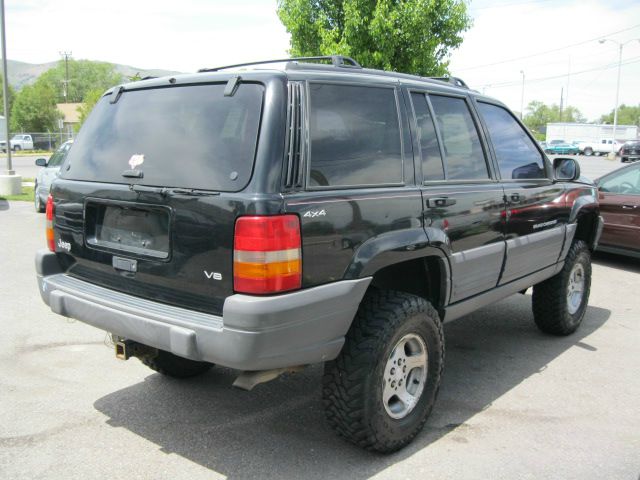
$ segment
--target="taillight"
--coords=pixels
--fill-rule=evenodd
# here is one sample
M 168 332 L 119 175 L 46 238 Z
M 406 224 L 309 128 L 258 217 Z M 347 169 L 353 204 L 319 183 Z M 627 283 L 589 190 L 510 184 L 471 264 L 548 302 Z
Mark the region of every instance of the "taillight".
M 50 251 L 55 252 L 55 246 L 53 224 L 53 217 L 54 209 L 53 198 L 50 194 L 47 199 L 46 208 L 46 234 L 47 244 Z
M 244 216 L 237 219 L 235 227 L 234 246 L 234 290 L 241 293 L 260 294 L 276 293 L 300 288 L 302 268 L 301 261 L 301 243 L 299 218 L 295 215 L 278 215 L 276 216 Z

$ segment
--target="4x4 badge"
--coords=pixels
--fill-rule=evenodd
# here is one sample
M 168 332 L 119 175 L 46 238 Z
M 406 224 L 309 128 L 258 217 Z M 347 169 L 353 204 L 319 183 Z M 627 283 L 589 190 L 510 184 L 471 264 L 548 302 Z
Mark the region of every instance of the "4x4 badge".
M 303 217 L 312 218 L 322 216 L 326 216 L 326 212 L 323 208 L 322 210 L 311 210 L 306 212 L 303 216 Z

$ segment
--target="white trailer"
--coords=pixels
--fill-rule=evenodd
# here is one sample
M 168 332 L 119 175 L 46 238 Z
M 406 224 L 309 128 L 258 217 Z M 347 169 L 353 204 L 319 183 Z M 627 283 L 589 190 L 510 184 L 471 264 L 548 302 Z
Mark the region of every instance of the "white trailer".
M 568 143 L 579 142 L 588 142 L 598 144 L 605 140 L 613 140 L 613 125 L 607 124 L 562 123 L 548 123 L 546 130 L 546 142 L 548 143 L 554 140 L 563 140 Z M 638 139 L 638 126 L 632 125 L 617 125 L 615 139 L 623 142 L 625 141 Z

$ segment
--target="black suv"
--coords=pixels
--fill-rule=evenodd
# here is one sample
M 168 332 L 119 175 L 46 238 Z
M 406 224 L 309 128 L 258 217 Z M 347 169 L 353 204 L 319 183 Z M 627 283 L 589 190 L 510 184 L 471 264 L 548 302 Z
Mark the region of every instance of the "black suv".
M 318 58 L 290 59 L 283 68 L 233 66 L 118 86 L 105 93 L 84 125 L 51 190 L 47 206 L 47 238 L 49 249 L 37 253 L 36 264 L 41 296 L 54 312 L 111 332 L 119 358 L 135 356 L 154 370 L 176 377 L 194 376 L 217 364 L 242 371 L 235 384 L 246 388 L 309 364 L 324 362 L 323 397 L 328 421 L 342 436 L 367 449 L 387 452 L 402 448 L 419 432 L 435 402 L 444 363 L 443 323 L 533 286 L 533 319 L 544 332 L 566 336 L 580 325 L 587 307 L 591 274 L 590 256 L 602 227 L 594 185 L 577 181 L 580 169 L 573 159 L 557 159 L 552 166 L 524 126 L 503 104 L 467 88 L 459 79 L 433 79 L 361 68 L 352 58 L 326 57 L 332 64 L 317 64 Z

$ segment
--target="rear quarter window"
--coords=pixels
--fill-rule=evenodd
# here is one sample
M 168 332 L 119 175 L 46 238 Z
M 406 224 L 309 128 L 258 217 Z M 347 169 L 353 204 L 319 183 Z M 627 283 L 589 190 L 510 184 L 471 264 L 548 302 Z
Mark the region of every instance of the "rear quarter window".
M 310 166 L 308 187 L 351 186 L 401 184 L 403 180 L 402 153 L 398 109 L 394 89 L 345 85 L 312 83 L 310 87 Z

